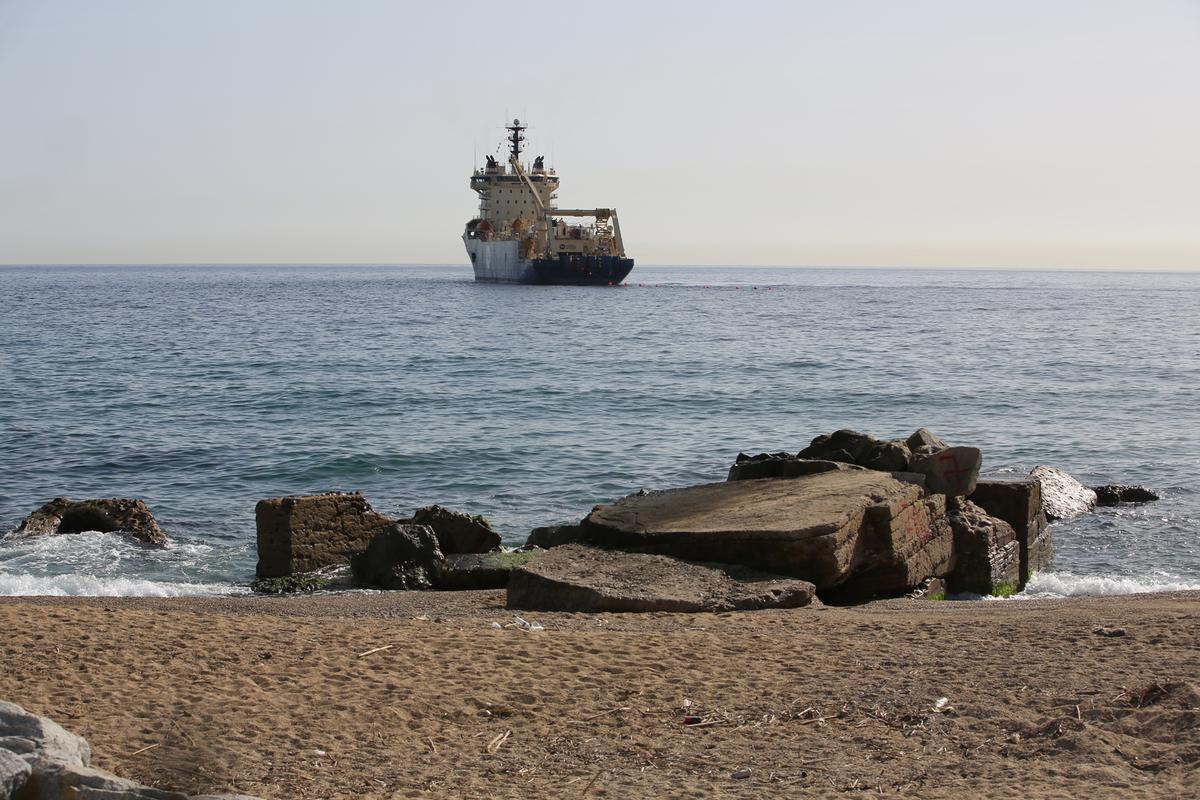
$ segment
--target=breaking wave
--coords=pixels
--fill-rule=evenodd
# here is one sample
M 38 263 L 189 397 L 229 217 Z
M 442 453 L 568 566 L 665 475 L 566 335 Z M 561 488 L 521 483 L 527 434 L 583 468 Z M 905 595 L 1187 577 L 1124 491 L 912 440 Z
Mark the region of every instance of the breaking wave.
M 1176 576 L 1163 575 L 1141 578 L 1101 574 L 1083 575 L 1063 571 L 1036 573 L 1019 597 L 1032 599 L 1062 597 L 1105 596 L 1192 590 L 1200 590 L 1200 581 L 1182 579 Z

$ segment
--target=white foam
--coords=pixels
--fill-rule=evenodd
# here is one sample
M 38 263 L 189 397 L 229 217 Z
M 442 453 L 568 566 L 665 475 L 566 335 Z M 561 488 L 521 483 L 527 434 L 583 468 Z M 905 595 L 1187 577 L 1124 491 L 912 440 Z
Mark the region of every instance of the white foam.
M 1182 580 L 1176 577 L 1164 575 L 1141 578 L 1111 575 L 1079 575 L 1069 572 L 1042 572 L 1035 574 L 1026 587 L 1017 597 L 1026 598 L 1101 596 L 1193 590 L 1200 590 L 1200 582 Z
M 0 596 L 47 596 L 168 597 L 206 595 L 226 595 L 246 592 L 246 588 L 225 584 L 191 583 L 182 582 L 176 583 L 121 577 L 102 577 L 81 574 L 39 575 L 0 573 Z

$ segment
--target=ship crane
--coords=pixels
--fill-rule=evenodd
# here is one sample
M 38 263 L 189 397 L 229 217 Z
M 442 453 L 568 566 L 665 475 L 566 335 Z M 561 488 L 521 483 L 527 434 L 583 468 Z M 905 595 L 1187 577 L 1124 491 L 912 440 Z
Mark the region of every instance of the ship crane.
M 545 222 L 549 216 L 574 217 L 594 217 L 599 223 L 611 218 L 613 224 L 613 230 L 618 256 L 624 257 L 625 253 L 616 208 L 576 209 L 547 209 L 540 195 L 527 175 L 518 160 L 519 144 L 513 144 L 513 152 L 510 156 L 510 165 L 528 190 L 538 211 L 538 222 Z

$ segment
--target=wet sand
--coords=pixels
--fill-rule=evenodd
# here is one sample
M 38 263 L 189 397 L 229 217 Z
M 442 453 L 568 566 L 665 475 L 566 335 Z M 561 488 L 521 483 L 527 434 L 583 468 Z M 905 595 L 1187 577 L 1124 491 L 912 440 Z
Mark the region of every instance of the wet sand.
M 0 697 L 55 719 L 91 742 L 95 765 L 148 784 L 192 792 L 238 791 L 270 798 L 514 797 L 596 798 L 885 796 L 892 797 L 1200 797 L 1200 592 L 1050 601 L 961 602 L 891 601 L 855 607 L 719 614 L 526 614 L 546 629 L 492 628 L 513 622 L 500 592 L 362 594 L 295 598 L 8 598 L 0 600 Z M 1097 627 L 1125 629 L 1125 636 L 1101 636 Z

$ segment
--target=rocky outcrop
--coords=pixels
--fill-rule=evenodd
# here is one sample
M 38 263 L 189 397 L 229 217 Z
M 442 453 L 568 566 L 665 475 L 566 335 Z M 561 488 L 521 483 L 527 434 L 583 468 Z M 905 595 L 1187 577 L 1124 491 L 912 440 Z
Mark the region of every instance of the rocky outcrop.
M 1042 507 L 1041 484 L 1036 480 L 1031 479 L 1019 481 L 1001 481 L 995 480 L 979 481 L 969 499 L 991 516 L 1003 520 L 1013 528 L 1019 548 L 1019 586 L 1024 586 L 1034 572 L 1048 568 L 1052 554 L 1050 534 L 1047 528 L 1048 522 Z
M 534 548 L 522 551 L 457 554 L 448 554 L 434 581 L 434 588 L 441 590 L 466 590 L 499 589 L 507 587 L 512 571 L 524 565 L 537 556 L 542 550 Z
M 927 495 L 922 488 L 877 471 L 853 470 L 826 472 L 789 480 L 743 480 L 628 496 L 612 505 L 598 507 L 581 523 L 589 541 L 600 546 L 636 552 L 656 553 L 692 561 L 734 564 L 811 581 L 819 590 L 842 586 L 854 592 L 885 593 L 909 590 L 927 577 L 947 574 L 952 554 L 952 534 L 945 519 L 945 497 Z
M 1053 521 L 1067 519 L 1093 510 L 1097 501 L 1097 494 L 1067 473 L 1057 468 L 1045 466 L 1037 466 L 1030 472 L 1030 478 L 1037 480 L 1041 486 L 1042 508 L 1048 520 Z
M 378 532 L 368 544 L 365 550 L 352 556 L 350 563 L 356 584 L 363 587 L 396 590 L 429 589 L 433 587 L 444 561 L 436 536 L 429 526 L 393 522 Z
M 1159 495 L 1147 487 L 1139 485 L 1112 484 L 1092 487 L 1097 496 L 1096 506 L 1113 506 L 1126 503 L 1141 503 L 1155 501 L 1160 499 Z
M 728 481 L 764 478 L 791 478 L 835 469 L 860 468 L 886 472 L 923 474 L 929 491 L 950 496 L 966 496 L 973 490 L 982 462 L 982 452 L 972 447 L 951 447 L 927 429 L 921 428 L 906 439 L 881 440 L 871 435 L 848 429 L 818 436 L 795 456 L 783 452 L 752 455 L 740 454 L 730 470 Z
M 542 554 L 514 572 L 509 581 L 508 604 L 509 609 L 580 612 L 711 612 L 801 607 L 814 602 L 816 589 L 811 583 L 736 566 L 697 563 L 656 555 L 610 551 L 574 544 L 561 546 Z
M 1007 522 L 990 515 L 972 501 L 962 498 L 952 498 L 948 501 L 947 516 L 954 538 L 955 564 L 946 581 L 948 590 L 953 593 L 972 593 L 981 595 L 1010 594 L 1020 586 L 1020 550 L 1015 531 Z
M 190 798 L 182 793 L 148 787 L 90 766 L 91 749 L 83 738 L 69 732 L 51 720 L 30 713 L 13 703 L 0 701 L 0 798 L 18 800 L 200 800 L 231 795 L 204 795 Z
M 360 492 L 281 497 L 261 500 L 255 508 L 258 553 L 257 578 L 269 578 L 315 571 L 328 566 L 348 564 L 354 555 L 364 552 L 377 534 L 398 522 L 374 511 Z
M 481 516 L 473 516 L 447 509 L 439 505 L 434 505 L 418 509 L 411 520 L 413 524 L 428 526 L 435 532 L 440 549 L 444 554 L 483 553 L 499 549 L 501 542 L 501 536 L 492 529 L 489 522 Z
M 103 533 L 118 532 L 150 546 L 165 546 L 169 540 L 143 501 L 136 499 L 116 498 L 73 501 L 66 497 L 59 497 L 47 503 L 26 517 L 13 534 L 14 537 L 29 537 L 98 531 Z

